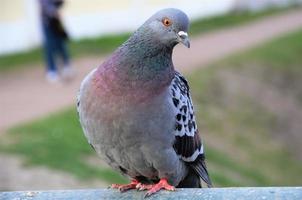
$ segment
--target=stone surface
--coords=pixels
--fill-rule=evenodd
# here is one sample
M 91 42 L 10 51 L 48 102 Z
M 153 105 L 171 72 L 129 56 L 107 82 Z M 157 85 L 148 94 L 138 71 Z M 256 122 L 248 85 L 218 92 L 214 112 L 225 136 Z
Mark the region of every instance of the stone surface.
M 189 200 L 198 200 L 196 199 L 211 200 L 221 199 L 228 200 L 246 199 L 253 200 L 273 200 L 277 199 L 288 200 L 302 200 L 302 187 L 247 187 L 245 188 L 215 188 L 207 189 L 209 188 L 201 189 L 178 189 L 174 192 L 161 191 L 159 193 L 147 198 L 151 200 L 154 199 L 163 199 L 170 200 L 174 199 Z M 92 189 L 88 190 L 69 190 L 47 191 L 34 191 L 12 192 L 6 192 L 0 193 L 0 200 L 13 199 L 21 199 L 36 200 L 55 199 L 59 200 L 62 199 L 83 199 L 87 200 L 92 199 L 108 199 L 112 200 L 119 199 L 143 199 L 145 192 L 140 192 L 133 190 L 125 193 L 121 193 L 116 190 L 108 189 Z

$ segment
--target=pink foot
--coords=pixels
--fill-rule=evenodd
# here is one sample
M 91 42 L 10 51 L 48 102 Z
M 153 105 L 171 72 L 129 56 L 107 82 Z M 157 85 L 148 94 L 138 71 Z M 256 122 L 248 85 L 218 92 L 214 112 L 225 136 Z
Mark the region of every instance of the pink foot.
M 161 190 L 162 189 L 170 191 L 175 191 L 175 187 L 170 185 L 167 181 L 167 179 L 161 179 L 157 184 L 151 185 L 151 187 L 147 192 L 145 195 L 145 197 L 148 197 L 157 192 Z
M 137 185 L 140 184 L 137 180 L 133 180 L 129 183 L 131 184 L 113 184 L 112 183 L 111 188 L 116 189 L 117 189 L 121 192 L 124 192 L 132 189 L 136 189 Z

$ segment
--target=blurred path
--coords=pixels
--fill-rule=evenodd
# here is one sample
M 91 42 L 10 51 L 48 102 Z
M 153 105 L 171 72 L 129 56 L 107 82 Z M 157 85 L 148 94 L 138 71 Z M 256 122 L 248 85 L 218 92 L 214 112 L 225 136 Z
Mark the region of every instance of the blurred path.
M 83 78 L 90 70 L 98 65 L 105 58 L 89 57 L 74 60 L 74 65 L 77 71 L 77 77 L 70 83 L 49 84 L 44 80 L 44 67 L 31 68 L 26 71 L 20 71 L 12 73 L 0 74 L 0 133 L 9 127 L 49 114 L 49 112 L 54 112 L 71 105 L 75 105 L 75 101 L 76 93 Z M 180 45 L 176 48 L 174 56 L 174 62 L 177 69 L 182 72 L 189 72 L 194 69 L 199 67 L 203 67 L 212 62 L 234 53 L 250 48 L 280 35 L 302 28 L 302 9 L 293 11 L 276 16 L 268 17 L 252 23 L 208 33 L 197 36 L 191 40 L 192 49 L 186 49 Z

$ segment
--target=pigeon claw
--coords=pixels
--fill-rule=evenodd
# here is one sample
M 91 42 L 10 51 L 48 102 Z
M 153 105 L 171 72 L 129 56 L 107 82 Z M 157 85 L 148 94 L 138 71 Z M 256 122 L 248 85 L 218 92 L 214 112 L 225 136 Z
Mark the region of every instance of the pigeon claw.
M 157 184 L 151 185 L 152 186 L 147 192 L 144 197 L 146 198 L 147 197 L 152 196 L 150 195 L 154 194 L 162 189 L 170 191 L 175 191 L 175 187 L 170 185 L 167 181 L 167 179 L 163 179 L 165 178 L 161 179 L 160 180 Z
M 124 192 L 132 189 L 136 189 L 138 184 L 140 184 L 137 180 L 133 180 L 128 184 L 112 184 L 111 187 L 113 189 L 117 189 L 121 192 Z
M 136 189 L 139 191 L 148 190 L 152 188 L 153 186 L 153 184 L 145 184 L 139 183 L 138 185 L 137 183 Z

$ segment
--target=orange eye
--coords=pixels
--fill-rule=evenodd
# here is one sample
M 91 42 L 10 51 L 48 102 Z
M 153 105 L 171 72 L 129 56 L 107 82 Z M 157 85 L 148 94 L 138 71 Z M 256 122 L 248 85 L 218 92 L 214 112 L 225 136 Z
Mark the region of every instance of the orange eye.
M 173 23 L 172 22 L 169 18 L 164 18 L 162 21 L 163 24 L 168 27 L 169 26 Z

